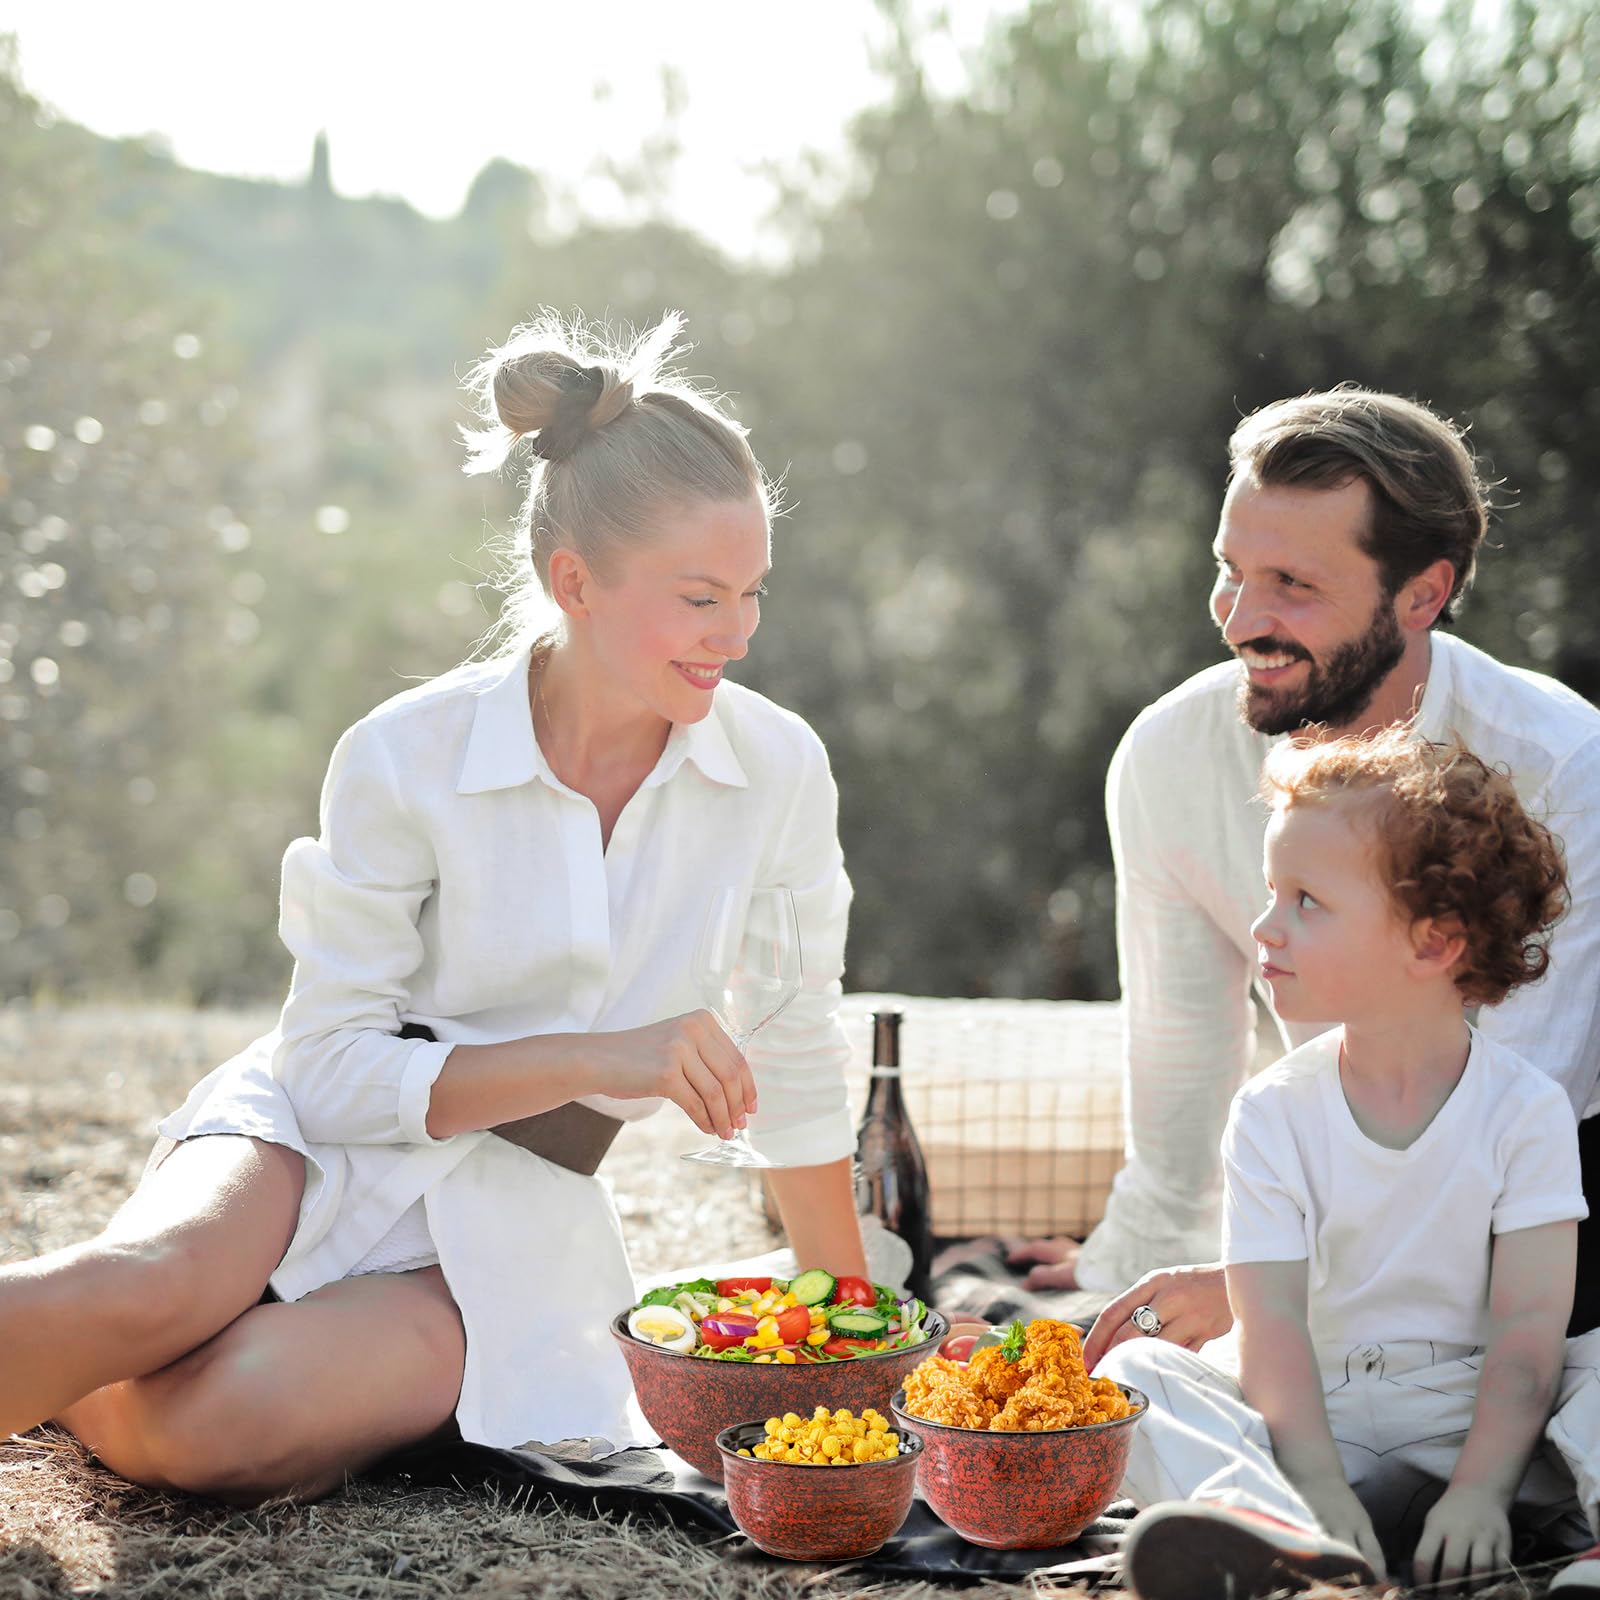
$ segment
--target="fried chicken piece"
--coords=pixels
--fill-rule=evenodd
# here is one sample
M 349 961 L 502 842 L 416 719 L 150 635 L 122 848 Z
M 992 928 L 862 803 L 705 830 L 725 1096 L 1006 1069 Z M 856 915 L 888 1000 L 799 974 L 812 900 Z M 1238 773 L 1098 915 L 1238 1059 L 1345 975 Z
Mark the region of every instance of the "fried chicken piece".
M 933 1356 L 920 1363 L 905 1379 L 906 1409 L 911 1414 L 931 1421 L 959 1427 L 979 1429 L 987 1428 L 996 1406 L 968 1385 L 964 1367 L 943 1357 Z
M 996 1406 L 1001 1406 L 1024 1385 L 1027 1379 L 1021 1363 L 1008 1360 L 999 1347 L 991 1347 L 978 1352 L 971 1358 L 966 1371 L 966 1381 L 973 1390 L 988 1399 Z
M 1080 1333 L 1072 1324 L 1038 1318 L 1027 1326 L 1021 1355 L 1010 1361 L 999 1347 L 980 1351 L 966 1367 L 934 1355 L 920 1364 L 907 1378 L 907 1408 L 912 1414 L 951 1425 L 1001 1431 L 1044 1431 L 1115 1420 L 1131 1410 L 1119 1387 L 1109 1379 L 1090 1379 L 1083 1364 Z

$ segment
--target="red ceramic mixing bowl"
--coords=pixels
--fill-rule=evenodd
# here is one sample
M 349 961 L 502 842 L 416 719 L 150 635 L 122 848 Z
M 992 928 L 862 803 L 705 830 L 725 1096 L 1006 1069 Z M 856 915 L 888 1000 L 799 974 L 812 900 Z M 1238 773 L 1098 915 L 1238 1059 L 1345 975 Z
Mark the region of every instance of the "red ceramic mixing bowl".
M 888 1416 L 890 1402 L 911 1369 L 928 1356 L 948 1331 L 948 1322 L 932 1309 L 925 1314 L 926 1341 L 908 1347 L 830 1362 L 787 1365 L 714 1360 L 636 1340 L 627 1330 L 628 1311 L 621 1312 L 610 1325 L 629 1368 L 643 1415 L 671 1449 L 707 1476 L 720 1481 L 724 1472 L 716 1441 L 718 1433 L 738 1422 L 793 1412 L 809 1417 L 818 1405 L 860 1413 L 869 1406 Z
M 1125 1418 L 1079 1427 L 1033 1432 L 997 1432 L 929 1422 L 904 1411 L 905 1392 L 895 1395 L 891 1408 L 898 1430 L 918 1434 L 924 1445 L 917 1478 L 925 1500 L 940 1518 L 967 1542 L 991 1548 L 1043 1548 L 1068 1544 L 1115 1499 L 1126 1465 L 1135 1426 L 1149 1405 L 1146 1396 L 1136 1388 L 1121 1386 L 1133 1409 Z
M 904 1436 L 896 1457 L 838 1468 L 814 1467 L 739 1456 L 739 1448 L 751 1449 L 765 1438 L 765 1423 L 759 1420 L 725 1429 L 717 1437 L 729 1509 L 740 1529 L 765 1553 L 797 1561 L 856 1560 L 877 1551 L 903 1524 L 913 1503 L 921 1441 L 914 1435 Z

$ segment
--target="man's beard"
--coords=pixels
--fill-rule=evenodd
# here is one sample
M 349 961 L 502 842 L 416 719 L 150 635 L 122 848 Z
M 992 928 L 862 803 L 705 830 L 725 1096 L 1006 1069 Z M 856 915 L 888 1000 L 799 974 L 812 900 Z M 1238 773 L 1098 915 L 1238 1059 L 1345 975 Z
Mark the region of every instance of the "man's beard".
M 1365 711 L 1382 682 L 1402 659 L 1406 645 L 1389 598 L 1381 599 L 1366 632 L 1338 647 L 1320 664 L 1306 650 L 1285 640 L 1267 638 L 1251 641 L 1244 647 L 1266 655 L 1285 655 L 1310 663 L 1305 684 L 1299 690 L 1277 690 L 1254 687 L 1242 662 L 1237 704 L 1240 718 L 1260 734 L 1275 735 L 1294 732 L 1309 722 L 1336 728 L 1346 727 Z

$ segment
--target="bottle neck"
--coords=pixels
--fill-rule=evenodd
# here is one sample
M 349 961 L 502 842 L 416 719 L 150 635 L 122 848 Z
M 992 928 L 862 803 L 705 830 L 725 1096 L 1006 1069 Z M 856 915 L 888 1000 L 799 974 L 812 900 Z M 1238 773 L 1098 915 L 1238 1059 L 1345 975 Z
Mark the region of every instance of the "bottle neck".
M 867 1109 L 870 1114 L 880 1114 L 886 1110 L 899 1107 L 901 1102 L 899 1051 L 899 1032 L 902 1014 L 896 1010 L 873 1013 L 873 1048 Z
M 882 1068 L 874 1067 L 870 1078 L 865 1111 L 868 1117 L 882 1116 L 892 1112 L 899 1112 L 903 1106 L 901 1080 L 898 1068 Z

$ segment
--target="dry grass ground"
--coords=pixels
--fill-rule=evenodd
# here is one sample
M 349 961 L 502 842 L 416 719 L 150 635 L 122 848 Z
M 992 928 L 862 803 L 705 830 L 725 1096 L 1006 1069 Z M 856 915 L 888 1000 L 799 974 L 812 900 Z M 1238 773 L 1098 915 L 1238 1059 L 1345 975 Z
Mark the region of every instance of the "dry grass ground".
M 590 1600 L 751 1600 L 872 1596 L 925 1600 L 951 1591 L 920 1583 L 866 1580 L 849 1572 L 745 1559 L 734 1542 L 687 1534 L 655 1522 L 589 1518 L 487 1489 L 417 1488 L 401 1478 L 366 1480 L 317 1505 L 270 1507 L 248 1512 L 136 1489 L 92 1464 L 69 1436 L 43 1429 L 0 1445 L 0 1600 L 43 1600 L 69 1596 L 124 1600 L 224 1597 L 228 1600 L 396 1600 L 461 1594 L 501 1600 L 524 1596 L 572 1596 Z M 263 1016 L 137 1010 L 54 1012 L 0 1011 L 0 1261 L 20 1259 L 87 1236 L 112 1212 L 142 1168 L 156 1120 L 201 1074 L 263 1028 Z M 736 1179 L 674 1159 L 694 1130 L 668 1113 L 625 1132 L 607 1163 L 638 1270 L 648 1273 L 683 1263 L 685 1240 L 700 1239 L 721 1257 L 764 1249 L 773 1242 L 759 1210 Z M 1081 1594 L 1043 1579 L 1021 1584 L 979 1583 L 959 1591 L 975 1600 Z M 1490 1591 L 1499 1600 L 1532 1596 L 1542 1587 L 1542 1572 Z
M 584 1517 L 487 1490 L 415 1489 L 395 1479 L 360 1482 L 321 1504 L 246 1511 L 135 1489 L 89 1462 L 71 1438 L 47 1429 L 0 1445 L 0 1600 L 90 1596 L 134 1600 L 188 1596 L 251 1600 L 411 1600 L 423 1596 L 581 1596 L 588 1600 L 772 1600 L 792 1596 L 890 1595 L 909 1600 L 942 1592 L 922 1583 L 867 1583 L 846 1573 L 737 1559 L 733 1544 L 650 1523 Z M 206 1070 L 261 1030 L 270 1019 L 257 1016 L 133 1010 L 56 1012 L 0 1012 L 0 1260 L 18 1260 L 87 1236 L 111 1214 L 142 1168 L 156 1119 Z M 625 1133 L 607 1162 L 639 1271 L 664 1269 L 683 1262 L 685 1239 L 712 1240 L 720 1257 L 768 1248 L 775 1241 L 739 1179 L 675 1159 L 689 1125 L 667 1113 Z M 966 1594 L 1015 1596 L 1018 1586 L 980 1585 Z M 1066 1593 L 1042 1583 L 1034 1593 Z

